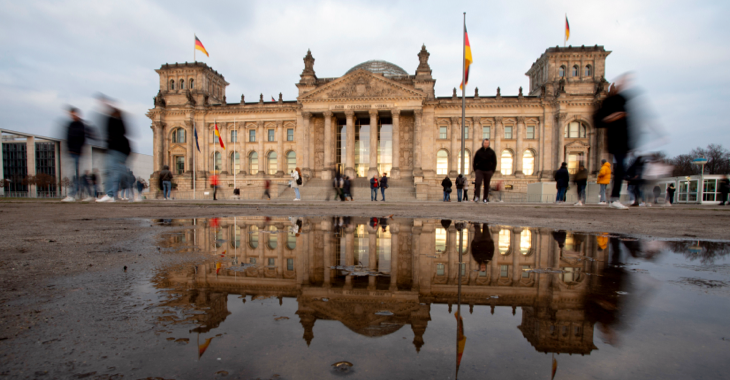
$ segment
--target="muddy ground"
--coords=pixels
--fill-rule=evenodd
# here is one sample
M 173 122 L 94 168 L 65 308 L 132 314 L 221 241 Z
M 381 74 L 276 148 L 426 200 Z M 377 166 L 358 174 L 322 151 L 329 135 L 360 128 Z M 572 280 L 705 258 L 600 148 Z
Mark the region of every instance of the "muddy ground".
M 165 255 L 155 240 L 163 230 L 150 219 L 206 217 L 243 215 L 310 216 L 330 215 L 419 217 L 469 220 L 499 224 L 555 228 L 588 232 L 613 232 L 669 238 L 729 239 L 730 207 L 686 206 L 635 208 L 625 211 L 609 209 L 604 206 L 579 207 L 536 204 L 490 204 L 426 202 L 391 203 L 383 202 L 314 202 L 188 201 L 97 204 L 34 200 L 0 200 L 0 375 L 4 378 L 120 378 L 126 371 L 119 363 L 125 352 L 146 342 L 139 334 L 151 328 L 139 316 L 142 309 L 151 305 L 148 300 L 134 299 L 132 287 L 156 269 L 181 260 L 180 256 Z

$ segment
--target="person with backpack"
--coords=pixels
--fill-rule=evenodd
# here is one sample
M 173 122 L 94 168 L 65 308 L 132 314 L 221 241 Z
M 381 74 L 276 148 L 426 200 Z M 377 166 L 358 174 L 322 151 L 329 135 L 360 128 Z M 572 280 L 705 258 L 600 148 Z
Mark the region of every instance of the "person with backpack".
M 294 171 L 293 170 L 290 176 L 291 176 L 293 180 L 291 182 L 291 187 L 294 189 L 296 197 L 295 197 L 294 201 L 301 201 L 301 196 L 298 187 L 302 185 L 302 178 L 300 169 L 297 166 Z
M 443 188 L 443 201 L 446 202 L 450 202 L 450 194 L 452 191 L 452 182 L 448 176 L 446 176 L 444 180 L 443 179 L 441 185 Z
M 351 193 L 351 182 L 349 176 L 345 176 L 344 178 L 343 185 L 343 192 L 344 200 L 346 200 L 349 198 L 350 201 L 354 201 L 353 200 Z
M 586 195 L 585 191 L 587 186 L 588 172 L 583 163 L 579 163 L 579 169 L 576 173 L 574 177 L 574 181 L 577 187 L 578 202 L 573 205 L 577 206 L 584 206 L 586 199 Z
M 384 173 L 382 179 L 381 177 L 380 183 L 381 197 L 382 197 L 381 201 L 385 201 L 385 194 L 384 196 L 385 191 L 388 187 L 388 180 L 387 173 Z
M 171 171 L 169 170 L 169 166 L 164 165 L 162 170 L 160 171 L 159 176 L 159 180 L 163 190 L 163 194 L 164 200 L 170 200 L 170 195 L 172 187 L 172 183 L 173 175 Z
M 371 197 L 371 201 L 377 201 L 377 190 L 379 187 L 379 182 L 376 174 L 370 180 Z
M 459 174 L 455 182 L 456 182 L 457 196 L 458 202 L 462 202 L 462 197 L 466 182 L 466 178 L 461 174 Z M 466 197 L 464 197 L 465 202 L 466 201 Z

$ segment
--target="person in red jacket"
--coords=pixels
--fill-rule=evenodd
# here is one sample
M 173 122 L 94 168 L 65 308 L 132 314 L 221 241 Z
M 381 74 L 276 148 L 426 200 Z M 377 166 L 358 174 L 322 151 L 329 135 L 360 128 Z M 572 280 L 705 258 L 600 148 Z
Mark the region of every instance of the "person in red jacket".
M 211 188 L 212 186 L 214 190 L 213 195 L 214 200 L 217 200 L 216 195 L 217 197 L 218 181 L 218 176 L 215 174 L 213 174 L 210 178 Z

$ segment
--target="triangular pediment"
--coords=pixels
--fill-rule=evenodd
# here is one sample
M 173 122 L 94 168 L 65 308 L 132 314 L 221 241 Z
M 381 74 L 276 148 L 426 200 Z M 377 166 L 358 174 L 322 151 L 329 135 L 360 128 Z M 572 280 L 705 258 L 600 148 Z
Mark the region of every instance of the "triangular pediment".
M 575 140 L 577 141 L 573 141 L 565 145 L 567 149 L 568 148 L 581 149 L 590 147 L 590 145 L 580 140 Z
M 377 75 L 366 70 L 357 70 L 322 86 L 302 96 L 300 100 L 305 101 L 319 100 L 374 99 L 417 98 L 425 98 L 425 94 L 422 91 L 407 87 L 395 81 L 389 79 L 381 75 Z

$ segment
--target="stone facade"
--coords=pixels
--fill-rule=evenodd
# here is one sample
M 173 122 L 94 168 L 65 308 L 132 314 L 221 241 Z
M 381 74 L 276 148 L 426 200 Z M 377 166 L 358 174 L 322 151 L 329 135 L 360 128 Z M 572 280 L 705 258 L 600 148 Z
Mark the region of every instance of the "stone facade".
M 417 199 L 439 198 L 441 180 L 448 174 L 453 179 L 459 172 L 459 153 L 461 149 L 462 99 L 458 96 L 436 97 L 434 93 L 435 82 L 428 61 L 429 55 L 424 45 L 418 55 L 419 63 L 414 76 L 386 61 L 369 61 L 354 67 L 340 78 L 317 78 L 312 53 L 307 51 L 295 101 L 264 101 L 262 94 L 256 102 L 246 102 L 243 95 L 238 103 L 226 103 L 224 77 L 203 63 L 167 64 L 159 68 L 160 89 L 147 115 L 153 121 L 155 173 L 166 164 L 177 174 L 178 190 L 192 189 L 192 169 L 194 160 L 199 189 L 204 188 L 208 175 L 218 171 L 224 187 L 233 186 L 234 180 L 250 184 L 268 179 L 285 184 L 293 167 L 300 167 L 306 180 L 331 178 L 335 169 L 352 177 L 370 177 L 387 171 L 393 179 L 402 179 L 416 187 Z M 530 80 L 528 96 L 520 88 L 517 96 L 502 96 L 498 87 L 494 96 L 480 96 L 478 88 L 466 98 L 465 147 L 472 158 L 485 136 L 489 138 L 498 158 L 496 178 L 504 181 L 508 191 L 525 192 L 528 183 L 549 180 L 563 161 L 572 169 L 582 161 L 592 174 L 596 174 L 601 159 L 606 157 L 603 134 L 593 128 L 591 117 L 596 104 L 605 97 L 608 87 L 605 78 L 605 59 L 611 53 L 600 46 L 586 47 L 548 48 L 526 73 Z M 221 149 L 213 132 L 216 123 L 227 149 Z M 195 146 L 194 131 L 198 133 L 200 154 Z M 234 166 L 233 151 L 239 154 L 238 166 Z M 377 126 L 379 133 L 370 133 L 370 125 Z M 470 164 L 468 174 L 474 176 Z M 213 159 L 219 155 L 218 164 Z

